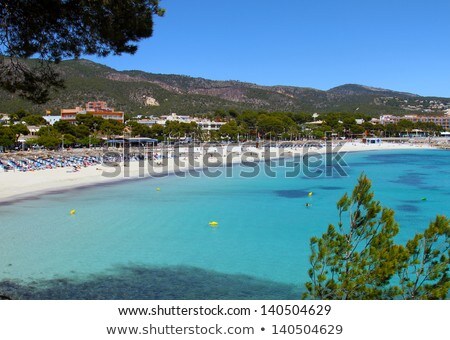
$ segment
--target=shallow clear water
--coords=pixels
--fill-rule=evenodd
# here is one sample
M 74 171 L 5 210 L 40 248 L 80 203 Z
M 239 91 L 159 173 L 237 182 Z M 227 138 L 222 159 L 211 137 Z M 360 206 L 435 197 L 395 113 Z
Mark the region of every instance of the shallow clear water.
M 93 294 L 88 286 L 83 286 L 84 295 L 75 292 L 83 283 L 96 281 L 91 290 L 110 290 L 114 297 L 137 298 L 216 298 L 281 297 L 267 293 L 269 285 L 278 284 L 268 291 L 286 289 L 289 298 L 301 290 L 307 276 L 310 237 L 322 234 L 329 223 L 337 223 L 336 201 L 345 193 L 352 190 L 360 173 L 364 171 L 372 181 L 376 196 L 383 204 L 396 210 L 396 218 L 402 228 L 397 240 L 404 241 L 416 232 L 424 229 L 436 214 L 448 214 L 450 194 L 450 153 L 443 151 L 415 150 L 347 154 L 344 159 L 349 165 L 346 169 L 348 177 L 333 176 L 310 179 L 303 176 L 285 179 L 286 168 L 281 166 L 274 169 L 277 176 L 271 179 L 261 171 L 255 178 L 244 178 L 236 176 L 243 168 L 237 165 L 231 169 L 235 175 L 231 179 L 224 176 L 209 178 L 203 175 L 199 178 L 170 176 L 164 178 L 140 180 L 43 196 L 38 199 L 27 200 L 0 207 L 0 279 L 8 293 L 17 288 L 14 282 L 20 282 L 22 293 L 27 285 L 39 286 L 41 281 L 49 283 L 65 282 L 66 293 L 55 298 L 109 298 L 98 294 Z M 198 285 L 199 292 L 190 293 L 187 287 L 206 281 L 210 282 L 226 292 L 215 294 L 207 283 Z M 127 290 L 139 280 L 143 281 L 128 295 L 114 295 L 114 289 Z M 51 295 L 22 294 L 26 297 L 52 298 Z M 218 228 L 211 228 L 207 223 L 212 220 L 220 222 Z M 163 291 L 174 289 L 180 294 L 165 295 Z M 122 285 L 109 287 L 108 280 Z M 70 209 L 77 209 L 74 217 L 69 214 Z M 153 292 L 144 290 L 155 284 Z M 253 290 L 247 294 L 241 294 L 244 289 Z M 76 281 L 78 286 L 66 286 Z M 308 208 L 304 206 L 306 202 L 313 204 Z M 122 281 L 128 276 L 129 282 Z M 313 197 L 306 195 L 312 191 Z

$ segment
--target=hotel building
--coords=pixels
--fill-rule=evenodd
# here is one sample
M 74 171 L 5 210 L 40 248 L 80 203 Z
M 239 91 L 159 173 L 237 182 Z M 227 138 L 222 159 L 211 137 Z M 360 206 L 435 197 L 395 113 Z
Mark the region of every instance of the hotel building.
M 95 117 L 99 117 L 105 119 L 110 119 L 119 121 L 123 123 L 124 121 L 124 112 L 120 111 L 115 111 L 114 108 L 109 108 L 106 102 L 100 101 L 95 102 L 87 102 L 85 108 L 78 107 L 71 109 L 61 109 L 61 121 L 68 121 L 72 123 L 76 122 L 77 115 L 86 114 L 90 114 Z
M 417 124 L 419 122 L 424 123 L 433 123 L 444 128 L 446 130 L 450 130 L 450 115 L 447 114 L 443 115 L 437 115 L 433 116 L 429 115 L 407 115 L 403 116 L 385 115 L 380 116 L 380 123 L 384 125 L 392 123 L 395 124 L 402 120 L 407 120 Z

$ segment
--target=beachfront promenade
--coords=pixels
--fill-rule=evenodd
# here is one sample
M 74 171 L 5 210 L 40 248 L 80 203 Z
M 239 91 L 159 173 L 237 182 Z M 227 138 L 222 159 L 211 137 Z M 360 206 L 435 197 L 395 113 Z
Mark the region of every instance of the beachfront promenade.
M 326 147 L 320 142 L 297 144 L 288 142 L 263 146 L 254 144 L 230 145 L 217 145 L 169 147 L 119 149 L 114 148 L 102 149 L 80 149 L 57 151 L 37 151 L 0 154 L 0 202 L 9 201 L 34 196 L 48 192 L 67 190 L 79 187 L 108 183 L 119 180 L 147 177 L 156 177 L 180 171 L 187 171 L 194 168 L 201 168 L 248 161 L 257 162 L 263 160 L 301 156 L 311 153 L 322 154 L 326 152 L 349 152 L 383 150 L 430 148 L 429 144 L 397 143 L 385 143 L 377 145 L 368 145 L 360 142 L 334 143 Z

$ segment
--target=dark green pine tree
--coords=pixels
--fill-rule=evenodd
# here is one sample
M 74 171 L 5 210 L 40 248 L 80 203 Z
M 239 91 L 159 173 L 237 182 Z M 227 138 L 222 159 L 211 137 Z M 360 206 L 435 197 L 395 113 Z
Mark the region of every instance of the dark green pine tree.
M 63 79 L 51 65 L 64 59 L 77 58 L 83 55 L 91 55 L 106 56 L 110 54 L 136 53 L 138 42 L 153 35 L 153 16 L 163 16 L 165 10 L 159 7 L 159 0 L 131 0 L 109 1 L 73 0 L 0 0 L 0 88 L 19 95 L 36 103 L 43 103 L 49 100 L 49 90 L 63 87 Z M 38 59 L 27 63 L 22 60 L 33 57 Z
M 407 242 L 406 246 L 409 256 L 406 264 L 399 274 L 402 291 L 402 296 L 407 299 L 447 299 L 450 287 L 450 281 L 448 276 L 449 268 L 450 246 L 450 220 L 443 216 L 438 216 L 430 224 L 423 234 L 418 234 L 411 240 Z
M 371 182 L 365 175 L 361 175 L 350 197 L 346 194 L 338 201 L 339 221 L 338 226 L 330 225 L 327 230 L 320 238 L 316 237 L 312 238 L 310 244 L 312 254 L 310 258 L 311 267 L 308 272 L 310 280 L 306 285 L 307 291 L 304 295 L 305 298 L 321 299 L 392 299 L 396 298 L 413 299 L 443 299 L 447 297 L 450 285 L 448 277 L 449 265 L 449 246 L 450 220 L 442 216 L 438 216 L 423 234 L 418 234 L 404 246 L 394 243 L 394 237 L 399 233 L 399 227 L 394 218 L 394 211 L 381 206 L 379 201 L 374 200 L 374 194 L 371 190 Z

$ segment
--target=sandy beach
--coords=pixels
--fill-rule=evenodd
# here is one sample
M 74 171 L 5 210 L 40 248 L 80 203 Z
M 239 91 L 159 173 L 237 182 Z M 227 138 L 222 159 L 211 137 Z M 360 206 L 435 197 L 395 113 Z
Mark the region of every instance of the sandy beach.
M 175 158 L 169 158 L 162 162 L 154 162 L 150 167 L 147 162 L 131 161 L 125 167 L 123 162 L 115 166 L 111 164 L 95 165 L 81 168 L 79 171 L 75 172 L 68 168 L 60 168 L 36 171 L 24 172 L 11 171 L 5 172 L 0 172 L 0 202 L 9 202 L 37 196 L 47 193 L 64 191 L 70 189 L 103 184 L 132 179 L 148 177 L 156 177 L 178 171 L 186 171 L 194 168 L 194 166 L 188 164 L 187 157 L 179 157 L 180 162 L 175 162 Z M 231 150 L 217 150 L 213 157 L 207 156 L 196 156 L 195 161 L 195 168 L 200 168 L 207 166 L 204 161 L 214 164 L 221 163 L 238 163 L 242 161 L 242 155 L 252 155 L 251 159 L 257 161 L 264 160 L 264 149 L 253 147 L 245 149 L 235 147 Z M 417 149 L 432 148 L 426 144 L 421 145 L 411 144 L 384 143 L 380 145 L 368 145 L 356 142 L 351 143 L 347 142 L 338 150 L 344 152 L 358 152 L 369 151 Z M 289 147 L 283 148 L 271 147 L 270 151 L 272 159 L 302 155 L 306 152 L 301 148 Z M 326 153 L 326 148 L 313 148 L 307 152 Z M 211 150 L 203 150 L 195 147 L 197 154 L 209 154 Z M 222 159 L 219 158 L 222 153 Z

